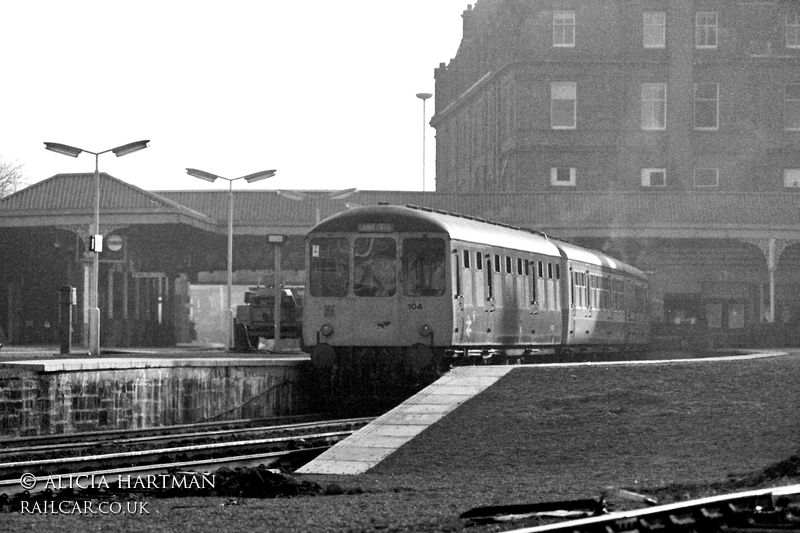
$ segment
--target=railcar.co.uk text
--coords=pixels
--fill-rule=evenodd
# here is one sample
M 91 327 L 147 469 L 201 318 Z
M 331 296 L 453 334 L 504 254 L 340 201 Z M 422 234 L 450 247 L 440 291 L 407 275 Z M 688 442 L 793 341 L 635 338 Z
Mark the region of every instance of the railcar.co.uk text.
M 210 489 L 215 488 L 215 475 L 190 472 L 181 475 L 165 474 L 140 476 L 130 475 L 119 475 L 109 480 L 104 475 L 88 474 L 78 474 L 59 476 L 47 476 L 44 480 L 44 490 L 59 490 L 68 489 L 79 490 L 94 489 L 117 490 L 133 490 Z M 138 501 L 121 502 L 117 501 L 104 501 L 64 500 L 58 501 L 42 500 L 20 501 L 21 514 L 95 514 L 108 515 L 131 514 L 150 514 L 147 508 L 148 502 Z M 20 479 L 20 485 L 27 490 L 33 490 L 42 479 L 26 472 Z

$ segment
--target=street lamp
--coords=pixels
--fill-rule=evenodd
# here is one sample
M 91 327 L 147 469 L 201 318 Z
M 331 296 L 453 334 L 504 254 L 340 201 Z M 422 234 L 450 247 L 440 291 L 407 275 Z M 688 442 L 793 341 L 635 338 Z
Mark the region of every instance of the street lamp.
M 422 100 L 423 106 L 423 130 L 422 163 L 422 168 L 423 184 L 422 191 L 425 192 L 425 148 L 426 126 L 425 122 L 426 118 L 425 104 L 426 100 L 433 96 L 429 93 L 417 93 L 416 97 Z
M 344 190 L 320 192 L 315 193 L 296 190 L 281 190 L 277 191 L 278 195 L 297 201 L 303 201 L 309 199 L 313 200 L 315 205 L 315 220 L 318 225 L 320 221 L 320 213 L 319 202 L 322 200 L 338 200 L 346 198 L 357 192 L 357 188 L 344 189 Z
M 275 169 L 262 171 L 236 178 L 227 178 L 214 174 L 200 170 L 191 168 L 186 168 L 187 174 L 202 180 L 210 182 L 221 179 L 229 182 L 228 209 L 228 235 L 227 258 L 227 310 L 225 314 L 227 339 L 226 350 L 232 349 L 234 344 L 233 337 L 232 283 L 233 239 L 233 195 L 232 188 L 233 182 L 242 179 L 250 183 L 273 177 L 276 173 Z
M 60 154 L 76 158 L 83 152 L 95 155 L 94 192 L 94 223 L 90 231 L 92 235 L 90 239 L 90 247 L 92 254 L 92 267 L 89 291 L 89 307 L 88 311 L 89 325 L 87 345 L 89 353 L 93 355 L 100 355 L 100 312 L 98 302 L 99 254 L 102 250 L 102 240 L 99 221 L 100 205 L 99 155 L 110 152 L 119 157 L 147 148 L 149 140 L 141 140 L 99 152 L 95 152 L 59 143 L 44 142 L 46 149 Z

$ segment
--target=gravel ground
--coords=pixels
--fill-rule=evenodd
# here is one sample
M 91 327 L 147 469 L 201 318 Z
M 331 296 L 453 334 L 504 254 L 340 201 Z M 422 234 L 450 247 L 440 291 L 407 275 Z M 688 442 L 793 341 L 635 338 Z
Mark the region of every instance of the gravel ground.
M 606 496 L 611 510 L 635 506 L 615 489 L 625 489 L 653 496 L 661 503 L 716 493 L 800 482 L 800 378 L 800 355 L 790 355 L 758 360 L 633 366 L 521 367 L 411 441 L 366 474 L 358 476 L 296 476 L 301 480 L 330 487 L 328 495 L 286 498 L 233 500 L 226 497 L 155 499 L 145 502 L 148 514 L 104 516 L 0 513 L 1 529 L 8 532 L 45 530 L 87 533 L 91 531 L 211 531 L 219 533 L 246 531 L 293 532 L 472 532 L 504 531 L 537 524 L 531 521 L 474 526 L 458 515 L 477 506 L 518 504 Z M 778 469 L 764 470 L 780 461 Z

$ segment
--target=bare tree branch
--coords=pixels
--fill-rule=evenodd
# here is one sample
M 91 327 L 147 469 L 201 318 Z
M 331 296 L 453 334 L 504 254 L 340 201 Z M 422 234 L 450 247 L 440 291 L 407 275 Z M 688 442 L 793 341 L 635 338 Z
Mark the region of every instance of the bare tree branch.
M 24 166 L 17 161 L 9 161 L 0 155 L 0 198 L 4 197 L 13 193 L 24 186 L 26 181 L 23 170 Z

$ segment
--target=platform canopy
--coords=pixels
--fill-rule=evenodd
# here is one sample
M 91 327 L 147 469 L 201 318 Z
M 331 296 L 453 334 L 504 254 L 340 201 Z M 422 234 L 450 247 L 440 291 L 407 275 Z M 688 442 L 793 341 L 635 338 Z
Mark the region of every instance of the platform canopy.
M 59 174 L 30 186 L 0 200 L 0 227 L 37 227 L 78 225 L 88 223 L 94 212 L 94 173 L 80 174 Z M 206 215 L 153 192 L 143 190 L 105 173 L 100 173 L 100 195 L 101 225 L 112 226 L 185 224 L 206 230 L 214 230 L 218 227 L 217 221 Z

